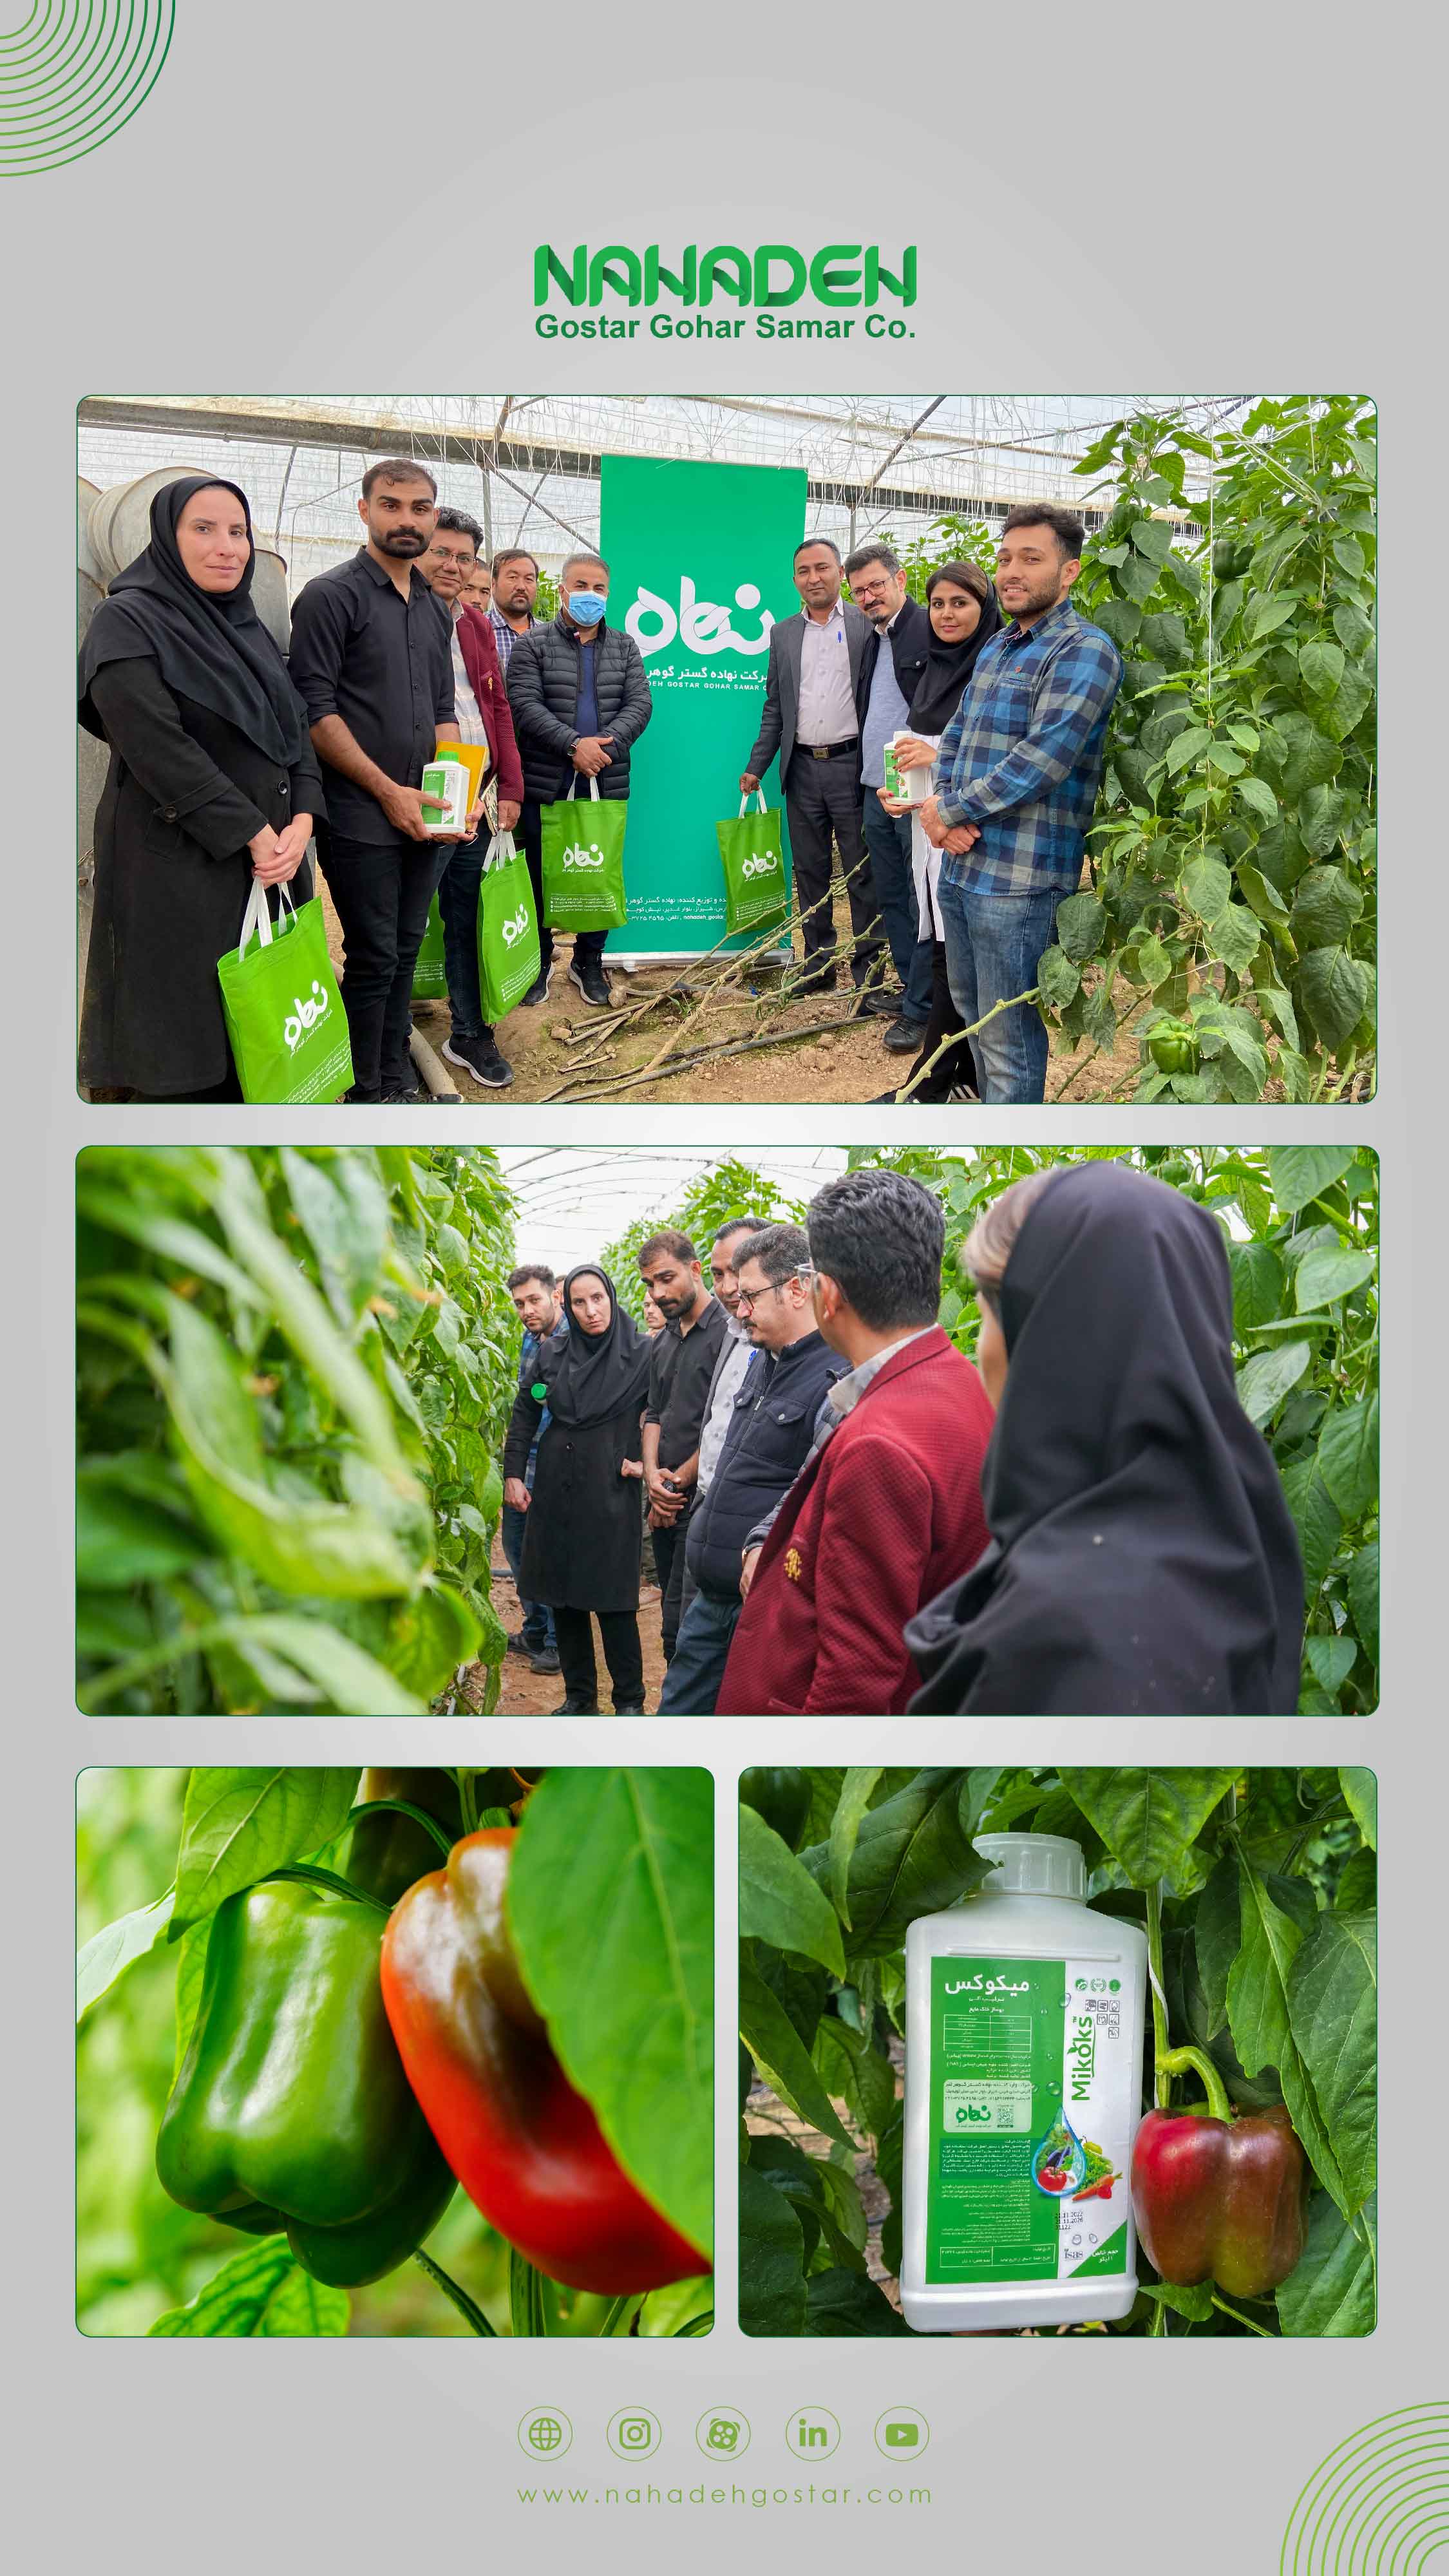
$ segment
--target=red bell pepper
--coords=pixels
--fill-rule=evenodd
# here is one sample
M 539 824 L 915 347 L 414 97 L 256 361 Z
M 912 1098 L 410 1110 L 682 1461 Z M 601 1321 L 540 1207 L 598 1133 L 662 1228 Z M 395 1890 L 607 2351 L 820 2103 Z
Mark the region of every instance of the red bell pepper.
M 1208 2096 L 1213 2116 L 1150 2110 L 1137 2131 L 1131 2166 L 1131 2191 L 1138 2232 L 1150 2260 L 1164 2280 L 1187 2287 L 1213 2278 L 1225 2295 L 1263 2298 L 1291 2274 L 1304 2252 L 1308 2171 L 1302 2148 L 1282 2105 L 1234 2118 L 1215 2068 Z M 1195 2051 L 1174 2053 L 1191 2057 L 1207 2082 L 1207 2063 Z
M 568 2083 L 514 1957 L 505 1916 L 506 1885 L 516 1828 L 478 1830 L 454 1846 L 445 1869 L 417 1880 L 393 1909 L 382 1944 L 381 1983 L 386 2012 L 409 2082 L 448 2164 L 483 2215 L 539 2270 L 570 2287 L 613 2295 L 641 2292 L 705 2272 L 711 2266 L 644 2197 L 618 2163 L 589 2104 Z

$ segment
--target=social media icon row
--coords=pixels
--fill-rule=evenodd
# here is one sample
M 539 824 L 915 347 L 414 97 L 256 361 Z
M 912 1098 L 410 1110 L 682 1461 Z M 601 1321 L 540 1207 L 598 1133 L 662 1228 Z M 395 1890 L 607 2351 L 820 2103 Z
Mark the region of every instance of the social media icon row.
M 839 2448 L 842 2436 L 839 2420 L 827 2409 L 807 2406 L 794 2409 L 782 2428 L 785 2448 L 799 2460 L 826 2460 Z M 609 2421 L 605 2434 L 611 2451 L 623 2459 L 650 2458 L 661 2448 L 665 2438 L 660 2419 L 646 2407 L 636 2405 L 620 2409 Z M 753 2431 L 748 2419 L 739 2409 L 724 2404 L 706 2410 L 695 2425 L 695 2444 L 707 2457 L 738 2458 L 749 2448 Z M 885 2456 L 920 2456 L 929 2444 L 930 2430 L 925 2417 L 912 2407 L 895 2407 L 879 2416 L 872 2431 L 875 2445 Z M 572 2421 L 557 2407 L 538 2406 L 519 2419 L 518 2440 L 525 2452 L 538 2458 L 560 2457 L 573 2443 Z

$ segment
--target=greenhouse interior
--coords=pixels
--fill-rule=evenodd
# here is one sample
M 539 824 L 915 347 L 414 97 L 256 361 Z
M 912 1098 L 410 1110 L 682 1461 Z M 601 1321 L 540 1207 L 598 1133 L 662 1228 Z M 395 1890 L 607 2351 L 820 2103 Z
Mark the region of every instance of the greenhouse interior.
M 718 397 L 543 394 L 532 396 L 90 397 L 78 409 L 78 470 L 83 483 L 104 491 L 164 467 L 224 474 L 249 492 L 259 544 L 284 558 L 290 595 L 356 547 L 356 490 L 370 457 L 401 453 L 424 461 L 437 476 L 440 500 L 478 518 L 488 552 L 522 544 L 552 573 L 574 546 L 599 543 L 601 458 L 616 455 L 804 469 L 808 477 L 807 533 L 832 538 L 843 550 L 886 533 L 905 543 L 944 517 L 997 527 L 1013 503 L 1030 498 L 1084 500 L 1074 467 L 1106 425 L 1130 409 L 1175 409 L 1205 437 L 1244 416 L 1256 397 L 1102 396 Z M 1183 538 L 1199 533 L 1195 520 L 1182 520 Z

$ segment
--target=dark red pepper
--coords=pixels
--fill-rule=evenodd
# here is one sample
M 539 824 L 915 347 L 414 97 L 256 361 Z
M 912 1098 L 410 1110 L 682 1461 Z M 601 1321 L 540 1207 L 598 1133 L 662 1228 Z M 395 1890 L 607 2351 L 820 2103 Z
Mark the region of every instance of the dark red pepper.
M 1232 2119 L 1152 2109 L 1139 2126 L 1132 2154 L 1131 2191 L 1138 2232 L 1145 2250 L 1162 2279 L 1187 2287 L 1213 2278 L 1225 2294 L 1242 2298 L 1264 2297 L 1290 2276 L 1304 2252 L 1309 2175 L 1306 2160 L 1285 2108 L 1277 2106 Z
M 382 1940 L 381 1983 L 387 2015 L 410 2086 L 452 2171 L 484 2216 L 540 2271 L 573 2288 L 616 2295 L 648 2290 L 708 2271 L 709 2264 L 644 2197 L 616 2160 L 588 2103 L 569 2084 L 522 1978 L 505 1919 L 505 1889 L 516 1829 L 478 1831 L 455 1844 L 445 1870 L 420 1878 L 396 1903 Z

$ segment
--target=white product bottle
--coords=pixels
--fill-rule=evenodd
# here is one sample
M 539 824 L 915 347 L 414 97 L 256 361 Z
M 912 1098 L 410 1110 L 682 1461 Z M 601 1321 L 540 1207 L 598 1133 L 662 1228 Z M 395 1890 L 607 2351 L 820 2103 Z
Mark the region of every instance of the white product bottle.
M 902 2303 L 908 2324 L 920 2331 L 965 2332 L 1121 2318 L 1131 2310 L 1137 2290 L 1129 2178 L 1132 2142 L 1139 2119 L 1148 1943 L 1138 1926 L 1086 1906 L 1084 1857 L 1077 1842 L 1047 1834 L 1001 1833 L 980 1835 L 974 1848 L 994 1866 L 977 1894 L 948 1910 L 916 1920 L 908 1929 Z

